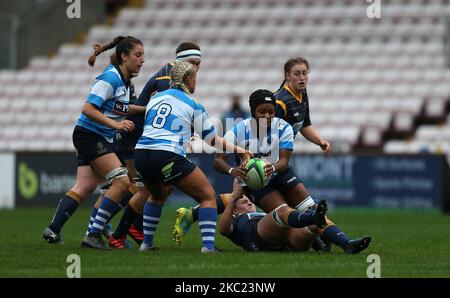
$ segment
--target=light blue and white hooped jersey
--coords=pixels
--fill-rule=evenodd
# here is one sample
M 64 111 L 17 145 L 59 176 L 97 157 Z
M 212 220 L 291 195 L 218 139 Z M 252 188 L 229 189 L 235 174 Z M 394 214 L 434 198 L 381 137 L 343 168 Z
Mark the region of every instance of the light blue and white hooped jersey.
M 97 107 L 102 114 L 111 119 L 118 122 L 122 121 L 128 113 L 129 108 L 130 96 L 129 86 L 127 86 L 118 68 L 114 65 L 110 64 L 104 70 L 102 74 L 96 77 L 86 101 L 87 102 Z M 108 142 L 112 143 L 115 130 L 109 127 L 100 124 L 92 120 L 82 113 L 81 114 L 76 124 L 77 125 L 94 132 L 104 137 Z
M 292 126 L 282 119 L 275 117 L 272 120 L 270 129 L 264 132 L 260 132 L 259 140 L 257 136 L 256 120 L 253 118 L 246 119 L 236 125 L 224 135 L 224 139 L 229 142 L 241 147 L 252 151 L 255 157 L 266 159 L 272 164 L 279 160 L 279 151 L 282 149 L 293 150 L 293 131 Z
M 178 89 L 172 88 L 154 95 L 147 106 L 143 133 L 135 148 L 139 149 L 160 150 L 172 152 L 186 157 L 185 144 L 189 142 L 194 132 L 198 133 L 202 139 L 209 138 L 215 135 L 216 130 L 203 106 L 184 92 Z

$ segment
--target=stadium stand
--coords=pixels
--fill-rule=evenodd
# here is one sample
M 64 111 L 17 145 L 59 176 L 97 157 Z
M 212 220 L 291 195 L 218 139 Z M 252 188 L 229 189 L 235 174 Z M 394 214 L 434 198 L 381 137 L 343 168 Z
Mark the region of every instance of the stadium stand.
M 385 134 L 390 131 L 415 133 L 416 119 L 424 115 L 432 117 L 445 117 L 450 94 L 450 75 L 445 54 L 445 37 L 447 33 L 447 18 L 450 14 L 450 0 L 427 1 L 417 0 L 383 1 L 380 19 L 369 19 L 366 14 L 367 2 L 356 0 L 337 1 L 321 0 L 245 0 L 155 0 L 146 2 L 145 8 L 126 8 L 121 10 L 113 26 L 98 25 L 91 28 L 84 44 L 63 44 L 54 58 L 35 57 L 24 70 L 16 71 L 0 71 L 0 85 L 8 87 L 0 89 L 0 106 L 4 114 L 0 121 L 0 150 L 52 150 L 73 151 L 71 132 L 94 77 L 108 62 L 108 55 L 99 56 L 95 68 L 88 68 L 87 61 L 93 43 L 109 41 L 118 35 L 133 35 L 143 40 L 147 59 L 139 77 L 135 79 L 136 90 L 140 92 L 149 76 L 174 57 L 174 48 L 182 40 L 198 41 L 204 53 L 196 95 L 212 116 L 219 117 L 227 107 L 225 99 L 235 92 L 246 98 L 255 88 L 277 89 L 283 78 L 283 63 L 292 56 L 306 56 L 312 65 L 308 89 L 312 122 L 325 138 L 329 139 L 337 152 L 350 152 L 356 148 L 383 148 L 387 152 L 420 152 L 429 151 L 450 152 L 450 124 L 420 126 L 411 140 L 385 140 Z M 320 152 L 319 148 L 297 137 L 295 147 L 298 152 Z

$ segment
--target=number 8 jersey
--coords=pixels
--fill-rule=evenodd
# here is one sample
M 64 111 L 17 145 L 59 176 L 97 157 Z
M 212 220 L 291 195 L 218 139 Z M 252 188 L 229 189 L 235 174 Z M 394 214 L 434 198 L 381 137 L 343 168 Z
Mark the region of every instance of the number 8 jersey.
M 198 103 L 184 92 L 178 89 L 173 88 L 159 93 L 152 97 L 147 105 L 143 133 L 135 148 L 139 149 L 160 150 L 172 152 L 186 157 L 184 145 L 189 142 L 194 132 L 198 132 L 202 139 L 208 138 L 214 136 L 216 132 L 214 125 L 210 122 L 208 114 L 202 105 Z

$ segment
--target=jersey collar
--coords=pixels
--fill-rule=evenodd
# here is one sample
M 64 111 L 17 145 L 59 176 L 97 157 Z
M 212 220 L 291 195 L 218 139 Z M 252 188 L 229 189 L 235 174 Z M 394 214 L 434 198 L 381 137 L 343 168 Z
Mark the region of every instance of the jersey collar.
M 301 103 L 302 101 L 302 94 L 301 92 L 299 96 L 294 92 L 295 91 L 291 89 L 288 84 L 285 84 L 283 87 L 299 102 Z
M 121 70 L 118 64 L 113 64 L 116 69 L 118 72 L 120 76 L 126 87 L 129 87 L 130 83 L 130 80 L 126 81 L 122 72 L 121 71 Z

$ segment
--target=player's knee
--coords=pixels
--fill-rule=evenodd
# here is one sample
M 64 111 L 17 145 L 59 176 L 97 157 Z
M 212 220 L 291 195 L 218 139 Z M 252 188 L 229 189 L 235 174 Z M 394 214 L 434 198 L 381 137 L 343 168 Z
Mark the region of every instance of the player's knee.
M 315 225 L 310 225 L 306 227 L 305 226 L 305 230 L 309 233 L 314 236 L 319 235 L 321 231 L 321 229 L 320 229 Z
M 274 211 L 272 213 L 272 217 L 274 222 L 278 225 L 282 227 L 289 227 L 288 222 L 288 220 L 289 214 L 294 210 L 291 208 L 286 204 L 283 204 L 274 209 Z
M 215 205 L 216 205 L 216 194 L 214 190 L 211 186 L 207 187 L 202 188 L 201 193 L 198 197 L 199 199 L 199 203 L 209 203 Z
M 283 219 L 283 221 L 288 218 L 290 213 L 294 210 L 287 205 L 288 204 L 284 204 L 278 207 L 280 209 L 276 209 L 276 211 L 281 219 Z
M 112 170 L 108 173 L 105 176 L 106 181 L 107 181 L 116 189 L 124 193 L 128 190 L 131 184 L 128 178 L 128 170 L 124 167 L 119 167 Z
M 112 187 L 124 194 L 128 191 L 129 191 L 131 184 L 128 178 L 126 177 L 122 177 L 120 178 L 115 179 L 110 183 L 112 183 Z
M 72 188 L 71 190 L 76 193 L 82 198 L 84 198 L 94 191 L 95 190 L 97 186 L 95 182 L 91 179 L 78 179 L 75 184 Z

